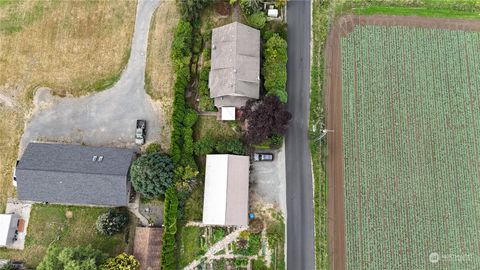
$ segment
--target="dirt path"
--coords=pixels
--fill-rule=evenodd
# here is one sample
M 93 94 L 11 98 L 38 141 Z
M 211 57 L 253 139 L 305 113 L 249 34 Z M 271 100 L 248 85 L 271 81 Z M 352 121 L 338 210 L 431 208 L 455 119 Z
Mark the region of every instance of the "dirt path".
M 157 140 L 161 133 L 161 129 L 164 124 L 159 104 L 153 102 L 145 92 L 144 87 L 146 56 L 149 28 L 152 15 L 159 4 L 159 0 L 138 0 L 135 26 L 129 61 L 119 80 L 112 88 L 90 95 L 77 98 L 68 97 L 62 98 L 52 96 L 47 89 L 41 89 L 37 91 L 34 100 L 35 107 L 33 115 L 27 124 L 20 145 L 20 154 L 29 142 L 37 140 L 44 141 L 75 143 L 84 143 L 88 145 L 117 146 L 123 147 L 128 146 L 133 146 L 135 125 L 136 119 L 147 119 L 147 141 Z
M 329 249 L 331 269 L 346 269 L 346 258 L 344 196 L 344 159 L 342 145 L 342 98 L 341 63 L 340 38 L 352 31 L 355 25 L 409 26 L 414 27 L 434 28 L 441 29 L 451 29 L 469 31 L 480 31 L 480 21 L 474 20 L 447 19 L 403 16 L 386 16 L 382 15 L 370 16 L 358 16 L 348 15 L 339 18 L 332 29 L 327 43 L 326 52 L 326 60 L 327 66 L 326 73 L 327 77 L 325 99 L 327 129 L 336 131 L 327 135 L 328 147 L 327 170 L 329 182 L 328 216 L 329 224 L 328 232 L 329 236 Z

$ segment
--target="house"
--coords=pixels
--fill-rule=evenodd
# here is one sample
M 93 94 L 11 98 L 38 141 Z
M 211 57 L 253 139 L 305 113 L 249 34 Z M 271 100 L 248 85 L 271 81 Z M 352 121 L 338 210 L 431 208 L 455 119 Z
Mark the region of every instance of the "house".
M 19 218 L 17 215 L 13 214 L 0 214 L 0 247 L 9 247 L 15 240 L 17 231 L 17 227 Z
M 204 193 L 203 216 L 203 223 L 209 225 L 232 226 L 248 226 L 248 206 L 249 172 L 250 160 L 248 156 L 243 156 L 223 154 L 215 154 L 213 155 L 207 155 L 206 160 L 205 186 Z
M 227 113 L 229 117 L 234 116 L 232 109 L 238 108 L 244 106 L 249 99 L 258 99 L 260 86 L 260 31 L 237 22 L 229 24 L 212 30 L 211 68 L 209 78 L 210 97 L 214 99 L 215 106 L 223 113 Z
M 135 233 L 134 247 L 133 256 L 139 261 L 140 265 L 139 270 L 160 270 L 160 259 L 162 247 L 162 238 L 163 230 L 162 228 L 146 227 L 137 227 Z
M 82 205 L 123 206 L 127 206 L 130 187 L 128 179 L 130 166 L 134 156 L 134 151 L 130 149 L 99 147 L 90 147 L 78 145 L 35 143 L 30 143 L 27 147 L 16 168 L 17 188 L 18 199 L 27 201 Z

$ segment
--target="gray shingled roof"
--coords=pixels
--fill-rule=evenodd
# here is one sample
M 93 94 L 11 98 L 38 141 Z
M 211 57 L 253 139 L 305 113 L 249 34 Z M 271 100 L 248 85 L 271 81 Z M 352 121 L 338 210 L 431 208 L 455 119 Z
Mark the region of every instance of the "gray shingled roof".
M 243 106 L 248 98 L 258 99 L 259 95 L 260 55 L 260 32 L 255 29 L 237 22 L 229 24 L 212 30 L 212 51 L 211 70 L 209 76 L 210 97 L 215 98 L 215 103 L 217 107 L 226 106 Z M 216 101 L 223 97 L 224 101 Z M 238 101 L 234 100 L 238 97 L 241 97 Z
M 30 143 L 27 147 L 17 167 L 16 173 L 17 179 L 17 191 L 19 199 L 23 200 L 70 204 L 104 205 L 119 206 L 124 206 L 128 204 L 128 191 L 129 185 L 127 181 L 128 171 L 134 155 L 134 151 L 130 149 L 99 147 L 90 147 L 77 145 Z M 97 156 L 97 161 L 92 161 L 93 156 Z M 100 163 L 98 159 L 102 155 L 103 159 Z

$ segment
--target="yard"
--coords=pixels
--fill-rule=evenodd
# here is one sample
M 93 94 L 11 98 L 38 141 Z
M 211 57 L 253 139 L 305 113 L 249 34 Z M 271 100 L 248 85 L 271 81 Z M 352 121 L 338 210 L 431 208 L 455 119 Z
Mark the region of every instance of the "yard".
M 19 140 L 23 130 L 26 117 L 31 113 L 33 93 L 38 86 L 51 87 L 57 95 L 82 95 L 90 91 L 100 90 L 112 84 L 118 77 L 128 58 L 132 36 L 136 6 L 136 1 L 117 2 L 113 1 L 0 1 L 0 144 L 2 150 L 0 154 L 0 184 L 2 188 L 0 192 L 0 210 L 5 208 L 6 197 L 15 195 L 11 182 L 12 169 L 17 158 Z
M 0 249 L 0 258 L 18 259 L 26 262 L 27 266 L 34 267 L 41 261 L 49 245 L 54 244 L 63 247 L 85 246 L 90 245 L 112 256 L 116 256 L 127 248 L 126 240 L 129 234 L 117 234 L 111 237 L 100 235 L 97 231 L 95 225 L 98 216 L 106 212 L 107 208 L 80 207 L 53 205 L 45 205 L 35 204 L 32 209 L 30 218 L 25 246 L 23 251 Z M 135 218 L 130 216 L 131 221 L 130 230 L 133 234 L 136 224 Z
M 344 190 L 337 188 L 333 197 L 335 235 L 341 235 L 344 224 L 346 269 L 475 269 L 480 267 L 478 244 L 479 234 L 476 218 L 480 208 L 478 169 L 480 151 L 478 142 L 480 111 L 479 103 L 480 79 L 480 55 L 477 50 L 480 43 L 480 23 L 473 21 L 458 21 L 435 19 L 410 19 L 399 17 L 366 17 L 348 16 L 340 19 L 328 49 L 333 59 L 327 96 L 329 115 L 327 126 L 336 130 L 329 138 L 329 178 L 334 178 L 340 187 L 344 181 Z M 333 255 L 335 263 L 342 259 L 341 251 Z M 335 248 L 341 249 L 342 243 L 333 241 Z

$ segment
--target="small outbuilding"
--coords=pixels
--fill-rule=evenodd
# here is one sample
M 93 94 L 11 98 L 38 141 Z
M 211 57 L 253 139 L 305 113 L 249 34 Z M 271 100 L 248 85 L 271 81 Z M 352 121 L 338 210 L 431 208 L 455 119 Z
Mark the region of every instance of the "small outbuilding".
M 250 99 L 258 99 L 260 86 L 260 30 L 235 22 L 212 30 L 211 70 L 209 76 L 210 97 L 214 99 L 215 106 L 218 108 L 227 107 L 242 107 Z
M 215 154 L 213 155 L 207 155 L 206 160 L 205 187 L 204 193 L 203 216 L 203 223 L 209 225 L 232 226 L 248 226 L 249 174 L 250 158 L 245 156 L 222 154 Z
M 18 216 L 14 214 L 0 214 L 0 247 L 7 247 L 11 245 L 15 241 L 16 233 L 18 222 Z
M 140 262 L 140 266 L 139 270 L 161 270 L 160 264 L 162 244 L 162 238 L 163 230 L 162 228 L 146 227 L 137 227 L 135 232 L 134 249 L 133 255 Z
M 130 187 L 128 179 L 130 166 L 134 156 L 134 151 L 130 149 L 103 147 L 91 147 L 79 145 L 36 143 L 30 143 L 27 147 L 16 168 L 17 190 L 18 199 L 26 201 L 43 202 L 65 204 L 113 206 L 127 206 Z

